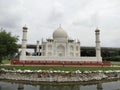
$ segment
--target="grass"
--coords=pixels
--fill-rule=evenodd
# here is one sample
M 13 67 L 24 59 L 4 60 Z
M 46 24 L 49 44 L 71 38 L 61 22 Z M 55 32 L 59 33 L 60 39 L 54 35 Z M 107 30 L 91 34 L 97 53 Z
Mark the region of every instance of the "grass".
M 13 70 L 13 69 L 17 69 L 26 70 L 24 69 L 31 70 L 55 70 L 68 71 L 74 71 L 78 70 L 83 71 L 91 71 L 104 70 L 102 71 L 111 70 L 120 70 L 120 67 L 77 67 L 63 66 L 65 67 L 61 66 L 0 66 L 0 70 L 2 68 Z
M 120 67 L 85 67 L 81 66 L 83 67 L 78 67 L 64 66 L 65 67 L 61 66 L 6 66 L 2 65 L 1 64 L 0 69 L 3 68 L 13 70 L 13 69 L 17 69 L 26 70 L 24 69 L 33 70 L 59 70 L 64 71 L 62 70 L 67 71 L 73 71 L 77 70 L 84 71 L 90 71 L 103 70 L 103 71 L 110 70 L 120 70 Z M 11 62 L 8 60 L 3 60 L 2 63 L 4 64 L 8 64 Z M 112 65 L 116 65 L 120 66 L 120 62 L 112 62 L 111 61 Z
M 111 63 L 112 65 L 116 65 L 120 66 L 120 62 L 113 62 L 113 60 Z
M 7 59 L 3 60 L 2 59 L 2 64 L 10 64 L 10 61 Z

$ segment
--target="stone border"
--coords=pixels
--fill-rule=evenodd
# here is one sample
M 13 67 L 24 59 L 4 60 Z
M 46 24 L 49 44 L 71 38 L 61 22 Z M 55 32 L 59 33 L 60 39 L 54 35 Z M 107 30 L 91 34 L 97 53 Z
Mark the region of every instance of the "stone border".
M 99 71 L 101 70 L 95 71 L 86 71 L 82 72 L 78 70 L 76 71 L 60 71 L 44 70 L 39 70 L 33 71 L 27 70 L 21 71 L 23 70 L 9 70 L 1 69 L 0 72 L 1 73 L 0 76 L 0 80 L 9 80 L 22 82 L 22 81 L 26 82 L 30 82 L 34 83 L 32 82 L 41 83 L 84 83 L 89 82 L 89 83 L 98 81 L 102 81 L 107 80 L 107 81 L 112 80 L 116 80 L 120 79 L 120 70 L 116 70 L 112 71 L 111 70 L 107 71 Z

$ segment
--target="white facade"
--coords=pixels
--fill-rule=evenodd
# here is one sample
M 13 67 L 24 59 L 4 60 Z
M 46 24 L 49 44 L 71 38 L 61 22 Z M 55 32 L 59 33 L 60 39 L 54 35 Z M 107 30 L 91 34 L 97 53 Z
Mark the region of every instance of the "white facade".
M 102 62 L 102 58 L 100 54 L 101 50 L 100 52 L 100 44 L 99 35 L 99 31 L 97 28 L 95 32 L 96 38 L 96 57 L 81 57 L 80 52 L 81 52 L 80 49 L 80 42 L 81 41 L 77 40 L 78 41 L 71 39 L 70 40 L 67 34 L 63 29 L 63 27 L 62 29 L 60 25 L 60 27 L 56 29 L 53 33 L 53 38 L 51 39 L 47 39 L 46 42 L 42 41 L 41 46 L 41 50 L 39 50 L 39 42 L 37 41 L 36 49 L 37 53 L 41 53 L 41 56 L 37 55 L 39 56 L 25 56 L 23 53 L 22 51 L 22 53 L 20 57 L 20 60 L 28 60 L 32 61 L 33 60 L 38 61 L 42 60 L 40 61 L 82 61 L 80 62 L 85 61 L 91 61 Z M 26 32 L 24 32 L 24 27 L 23 29 L 23 33 L 26 33 L 24 34 L 23 35 L 23 40 L 25 40 L 26 42 L 21 44 L 23 45 L 21 46 L 27 46 L 25 45 L 27 42 L 27 37 Z M 27 47 L 22 47 L 22 50 L 25 51 L 25 48 Z M 24 57 L 23 59 L 23 56 L 21 56 L 24 55 Z
M 26 50 L 27 38 L 27 29 L 29 29 L 25 26 L 23 27 L 23 31 L 22 44 L 22 50 L 20 59 L 23 60 L 25 59 L 26 55 Z
M 73 40 L 68 38 L 68 36 L 66 32 L 60 27 L 58 29 L 53 32 L 53 39 L 47 39 L 47 42 L 42 42 L 41 46 L 42 44 L 42 56 L 58 57 L 80 57 L 80 42 L 78 41 Z

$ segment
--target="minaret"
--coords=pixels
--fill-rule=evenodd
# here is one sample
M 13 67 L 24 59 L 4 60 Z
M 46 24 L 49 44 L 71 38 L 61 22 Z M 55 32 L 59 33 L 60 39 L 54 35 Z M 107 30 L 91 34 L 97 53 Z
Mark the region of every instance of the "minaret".
M 100 81 L 97 85 L 97 90 L 103 90 L 102 83 Z
M 39 55 L 39 41 L 37 41 L 36 53 L 38 57 Z
M 22 41 L 22 49 L 21 56 L 20 60 L 25 60 L 26 54 L 26 50 L 27 38 L 27 31 L 28 27 L 27 29 L 26 24 L 23 28 L 23 32 Z
M 22 84 L 18 84 L 18 90 L 24 90 L 24 85 Z
M 101 61 L 100 62 L 102 61 L 101 54 L 100 41 L 100 36 L 99 38 L 100 32 L 101 31 L 97 28 L 95 31 L 96 39 L 96 53 L 97 61 Z

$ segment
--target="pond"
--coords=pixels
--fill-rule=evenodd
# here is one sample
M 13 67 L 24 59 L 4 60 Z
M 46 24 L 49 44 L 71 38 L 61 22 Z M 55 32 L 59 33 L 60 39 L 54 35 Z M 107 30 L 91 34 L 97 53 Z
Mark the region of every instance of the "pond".
M 119 81 L 106 82 L 102 83 L 100 82 L 96 84 L 88 85 L 74 84 L 66 84 L 68 85 L 64 84 L 66 85 L 54 84 L 47 84 L 33 85 L 20 83 L 16 83 L 10 82 L 0 81 L 0 90 L 120 90 L 120 81 L 118 80 Z

